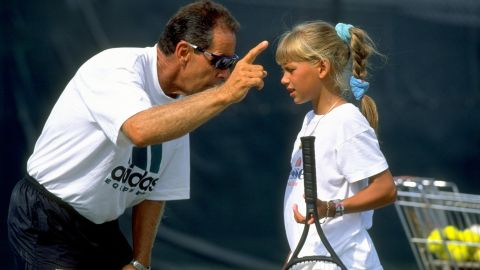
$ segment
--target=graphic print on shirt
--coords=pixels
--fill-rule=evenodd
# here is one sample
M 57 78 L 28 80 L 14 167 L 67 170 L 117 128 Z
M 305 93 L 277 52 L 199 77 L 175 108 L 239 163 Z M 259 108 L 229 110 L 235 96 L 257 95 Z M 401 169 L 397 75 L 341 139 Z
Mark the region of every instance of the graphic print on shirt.
M 162 158 L 162 144 L 152 145 L 142 148 L 133 147 L 128 166 L 121 165 L 114 168 L 105 180 L 106 184 L 111 185 L 112 188 L 121 192 L 133 192 L 137 195 L 143 195 L 147 192 L 152 191 L 158 180 L 158 175 Z
M 291 165 L 291 169 L 288 180 L 288 186 L 297 186 L 300 181 L 303 181 L 304 177 L 303 166 L 302 151 L 298 150 L 295 154 L 292 160 Z

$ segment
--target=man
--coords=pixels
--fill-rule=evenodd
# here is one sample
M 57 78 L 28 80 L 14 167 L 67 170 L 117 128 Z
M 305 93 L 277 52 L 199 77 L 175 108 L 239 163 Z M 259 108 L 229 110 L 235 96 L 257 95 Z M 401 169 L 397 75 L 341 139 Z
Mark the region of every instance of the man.
M 28 175 L 17 184 L 12 193 L 8 221 L 9 240 L 16 256 L 18 269 L 149 269 L 151 253 L 157 229 L 166 200 L 189 198 L 189 148 L 188 133 L 216 115 L 232 104 L 241 101 L 253 86 L 261 90 L 266 73 L 261 65 L 252 64 L 255 59 L 269 44 L 265 41 L 257 45 L 241 60 L 234 54 L 238 23 L 225 7 L 210 1 L 201 1 L 183 7 L 170 19 L 157 45 L 149 48 L 117 48 L 104 51 L 87 61 L 78 71 L 66 87 L 54 107 L 28 161 L 27 168 Z M 129 207 L 133 207 L 132 222 L 133 250 L 120 232 L 117 219 Z

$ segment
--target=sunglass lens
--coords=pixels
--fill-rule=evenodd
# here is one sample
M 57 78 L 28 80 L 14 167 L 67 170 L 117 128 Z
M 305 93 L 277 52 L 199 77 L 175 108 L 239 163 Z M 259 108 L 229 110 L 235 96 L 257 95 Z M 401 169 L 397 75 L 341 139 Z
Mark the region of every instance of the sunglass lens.
M 224 70 L 232 68 L 236 63 L 238 59 L 238 56 L 235 55 L 231 57 L 222 57 L 215 63 L 215 67 L 218 69 Z

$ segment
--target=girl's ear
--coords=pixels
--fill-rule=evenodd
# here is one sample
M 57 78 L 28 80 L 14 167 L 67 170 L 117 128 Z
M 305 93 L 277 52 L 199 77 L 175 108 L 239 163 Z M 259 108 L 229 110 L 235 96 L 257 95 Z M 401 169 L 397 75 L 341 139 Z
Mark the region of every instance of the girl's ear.
M 321 60 L 320 60 L 317 65 L 318 75 L 320 79 L 324 79 L 329 73 L 331 68 L 331 64 L 330 64 L 329 60 L 325 59 Z

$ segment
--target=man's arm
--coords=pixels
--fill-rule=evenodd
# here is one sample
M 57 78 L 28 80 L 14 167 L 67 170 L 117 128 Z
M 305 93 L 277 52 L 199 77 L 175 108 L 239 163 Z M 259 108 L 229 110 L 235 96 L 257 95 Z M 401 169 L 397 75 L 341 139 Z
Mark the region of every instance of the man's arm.
M 231 75 L 223 85 L 189 96 L 181 100 L 164 105 L 158 106 L 152 108 L 138 113 L 127 119 L 122 126 L 122 130 L 129 139 L 137 146 L 144 146 L 161 143 L 181 136 L 192 131 L 222 111 L 230 105 L 234 103 L 239 102 L 246 96 L 250 88 L 255 87 L 259 89 L 263 88 L 263 79 L 266 75 L 266 73 L 261 65 L 254 65 L 253 62 L 258 55 L 269 45 L 265 40 L 249 51 L 249 53 L 241 60 L 237 64 Z
M 149 267 L 151 263 L 151 253 L 156 236 L 158 226 L 164 210 L 165 202 L 161 201 L 156 201 L 146 200 L 133 207 L 132 220 L 133 248 L 133 258 L 146 267 Z M 130 264 L 123 269 L 134 269 Z

